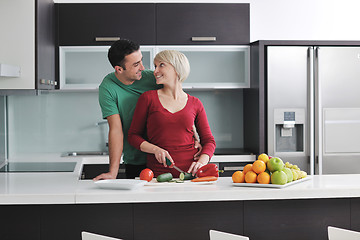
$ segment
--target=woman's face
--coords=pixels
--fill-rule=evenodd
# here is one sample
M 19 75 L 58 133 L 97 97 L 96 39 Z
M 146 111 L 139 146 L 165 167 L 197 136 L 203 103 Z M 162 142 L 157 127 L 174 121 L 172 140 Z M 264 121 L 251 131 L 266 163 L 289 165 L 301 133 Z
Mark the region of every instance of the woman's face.
M 169 63 L 156 60 L 154 60 L 155 69 L 154 71 L 154 75 L 156 79 L 156 83 L 159 84 L 168 84 L 166 85 L 172 84 L 176 82 L 178 78 L 175 70 L 173 66 L 170 64 Z

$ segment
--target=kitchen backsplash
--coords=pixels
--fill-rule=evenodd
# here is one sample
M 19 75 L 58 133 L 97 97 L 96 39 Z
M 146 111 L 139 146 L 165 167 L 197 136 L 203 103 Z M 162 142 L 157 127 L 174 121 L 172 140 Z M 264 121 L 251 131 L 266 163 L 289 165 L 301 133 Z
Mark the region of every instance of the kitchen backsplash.
M 61 153 L 73 151 L 107 151 L 106 147 L 108 128 L 107 124 L 97 124 L 103 121 L 100 108 L 98 102 L 98 91 L 48 91 L 36 96 L 22 95 L 7 96 L 8 132 L 8 148 L 9 159 L 29 153 Z M 192 91 L 187 91 L 192 95 L 197 97 L 203 102 L 213 134 L 217 143 L 217 148 L 243 148 L 243 93 L 241 88 L 236 90 Z M 1 99 L 0 103 L 5 100 Z
M 107 131 L 107 124 L 99 125 L 95 124 L 102 121 L 100 108 L 97 99 L 97 92 L 54 92 L 56 91 L 34 96 L 19 96 L 21 95 L 8 96 L 8 117 L 9 121 L 8 128 L 9 136 L 9 158 L 14 157 L 18 154 L 31 153 L 60 153 L 70 151 L 90 151 L 105 150 L 105 146 Z

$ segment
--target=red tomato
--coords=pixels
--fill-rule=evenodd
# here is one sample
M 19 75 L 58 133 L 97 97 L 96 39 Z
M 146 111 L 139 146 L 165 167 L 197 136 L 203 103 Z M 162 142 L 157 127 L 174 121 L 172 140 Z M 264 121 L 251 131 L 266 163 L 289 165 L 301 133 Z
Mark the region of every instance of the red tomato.
M 143 170 L 142 170 L 140 174 L 140 180 L 145 180 L 149 182 L 153 179 L 154 175 L 153 171 L 151 169 L 147 168 Z

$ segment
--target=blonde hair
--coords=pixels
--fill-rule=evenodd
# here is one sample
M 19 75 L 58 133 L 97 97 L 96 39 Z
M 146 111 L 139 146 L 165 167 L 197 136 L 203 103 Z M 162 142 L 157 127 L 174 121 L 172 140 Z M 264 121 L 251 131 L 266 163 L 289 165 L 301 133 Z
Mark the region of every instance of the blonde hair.
M 174 50 L 164 50 L 160 52 L 155 56 L 154 61 L 165 62 L 171 64 L 174 68 L 179 78 L 179 81 L 182 82 L 189 76 L 190 70 L 190 65 L 188 60 L 186 56 L 182 53 L 178 51 Z

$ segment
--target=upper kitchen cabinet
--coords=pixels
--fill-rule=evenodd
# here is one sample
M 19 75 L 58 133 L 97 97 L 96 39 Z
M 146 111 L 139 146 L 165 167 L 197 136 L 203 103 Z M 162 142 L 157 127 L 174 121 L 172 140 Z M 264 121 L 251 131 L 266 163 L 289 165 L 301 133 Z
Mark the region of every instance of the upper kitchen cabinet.
M 108 3 L 104 4 L 98 3 L 85 3 L 73 4 L 56 4 L 58 23 L 58 46 L 85 46 L 110 45 L 115 41 L 121 38 L 125 38 L 130 39 L 142 45 L 155 45 L 155 4 L 114 4 Z
M 27 1 L 19 0 L 13 0 L 11 1 L 0 1 L 0 27 L 2 34 L 0 41 L 0 63 L 16 66 L 21 72 L 14 77 L 4 76 L 0 76 L 0 89 L 6 90 L 11 89 L 52 89 L 56 86 L 55 77 L 55 45 L 54 2 L 51 0 L 31 0 Z
M 230 45 L 249 44 L 250 40 L 250 26 L 249 3 L 239 4 L 232 4 L 226 3 L 222 4 L 216 3 L 170 3 L 168 4 L 156 4 L 156 12 L 157 44 L 162 45 L 200 45 Z

